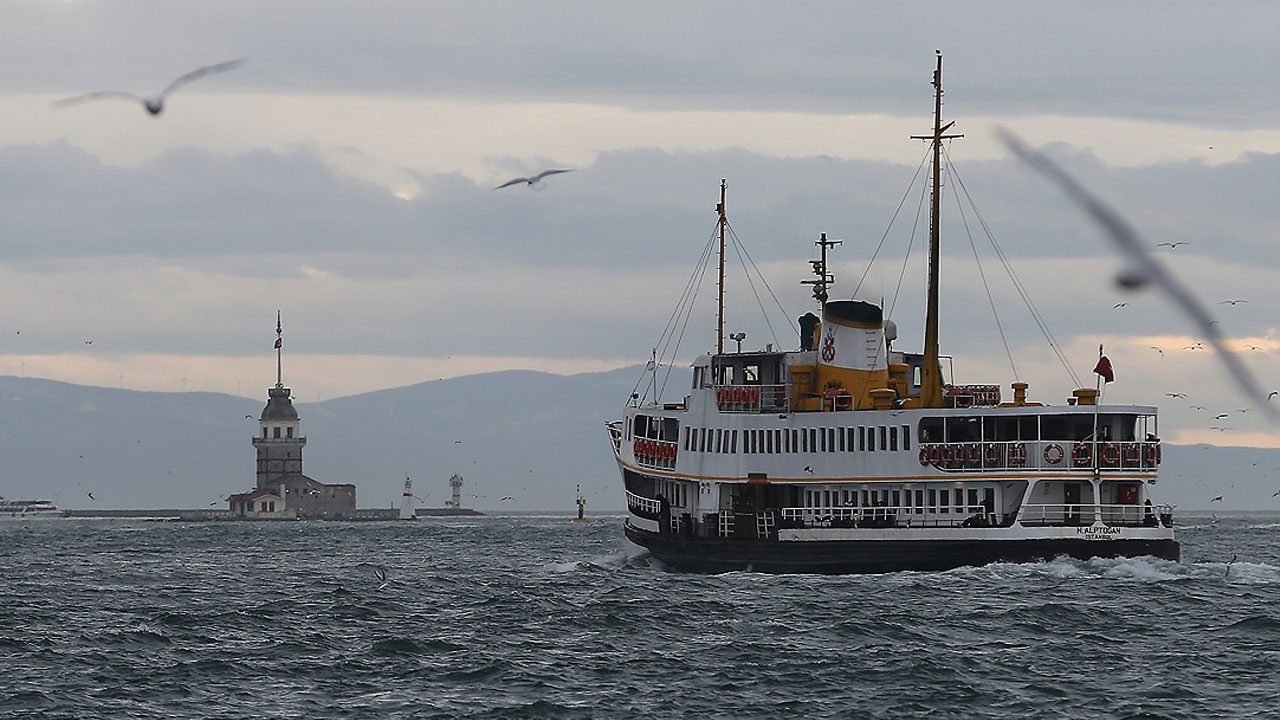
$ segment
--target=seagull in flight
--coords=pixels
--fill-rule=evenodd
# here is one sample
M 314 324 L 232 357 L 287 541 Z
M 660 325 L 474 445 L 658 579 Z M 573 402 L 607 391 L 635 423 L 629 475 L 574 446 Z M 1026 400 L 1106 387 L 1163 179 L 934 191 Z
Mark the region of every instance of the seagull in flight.
M 1073 178 L 1058 167 L 1044 155 L 1030 148 L 1010 132 L 1002 131 L 999 139 L 1018 157 L 1050 180 L 1102 227 L 1125 260 L 1114 281 L 1124 289 L 1135 290 L 1151 284 L 1158 287 L 1172 304 L 1181 310 L 1198 328 L 1200 333 L 1213 347 L 1240 389 L 1247 396 L 1265 406 L 1264 396 L 1249 369 L 1237 355 L 1228 348 L 1224 337 L 1212 318 L 1192 292 L 1166 270 L 1147 249 L 1149 247 L 1121 216 L 1087 191 Z M 1271 421 L 1280 418 L 1280 412 L 1268 408 Z
M 1126 307 L 1131 303 L 1128 302 L 1121 302 L 1114 305 L 1112 309 L 1116 309 Z
M 1157 243 L 1157 247 L 1167 247 L 1171 249 L 1176 249 L 1179 245 L 1190 244 L 1190 241 L 1178 241 L 1174 242 L 1165 242 Z
M 64 107 L 90 101 L 107 98 L 122 98 L 141 102 L 147 111 L 155 117 L 161 114 L 167 96 L 183 85 L 208 75 L 236 69 L 246 62 L 245 58 L 239 59 L 200 68 L 184 75 L 173 81 L 157 95 L 149 97 L 143 97 L 132 93 L 120 91 L 107 91 L 90 93 L 61 100 L 54 103 L 56 107 Z
M 1269 393 L 1268 397 L 1268 401 L 1273 397 L 1279 395 L 1280 395 L 1280 391 L 1273 391 Z
M 1184 393 L 1180 392 L 1166 392 L 1165 395 L 1170 397 L 1179 398 L 1185 398 L 1188 396 Z
M 541 190 L 546 184 L 542 182 L 545 177 L 555 174 L 569 172 L 573 169 L 550 169 L 544 170 L 530 177 L 520 177 L 514 178 L 494 188 L 496 190 L 523 183 L 532 189 L 537 190 Z
M 1273 492 L 1273 497 L 1275 497 L 1280 496 L 1280 490 L 1277 490 L 1274 494 Z
M 1218 302 L 1219 305 L 1223 305 L 1228 304 L 1234 306 L 1241 303 L 1246 303 L 1249 301 L 1245 299 L 1232 299 Z
M 1223 501 L 1223 496 L 1220 495 L 1213 498 L 1210 502 L 1219 502 Z
M 1152 349 L 1155 349 L 1159 353 L 1161 358 L 1163 359 L 1163 350 L 1160 348 L 1156 346 L 1148 346 Z
M 1229 417 L 1229 413 L 1222 413 L 1215 416 L 1214 419 L 1221 419 Z

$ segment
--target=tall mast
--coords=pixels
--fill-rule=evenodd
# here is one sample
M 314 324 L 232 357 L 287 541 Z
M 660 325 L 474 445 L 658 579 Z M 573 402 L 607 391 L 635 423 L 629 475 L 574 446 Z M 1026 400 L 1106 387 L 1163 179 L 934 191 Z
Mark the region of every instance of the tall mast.
M 281 360 L 282 352 L 282 329 L 280 317 L 280 312 L 278 309 L 277 326 L 277 339 L 275 343 L 275 348 L 277 351 L 277 363 L 278 367 L 277 382 L 277 387 L 282 387 L 282 364 Z
M 964 135 L 943 135 L 953 125 L 954 121 L 942 126 L 942 52 L 937 50 L 937 64 L 932 83 L 935 89 L 935 123 L 932 136 L 912 136 L 913 139 L 929 139 L 932 144 L 932 192 L 931 196 L 928 292 L 923 366 L 921 370 L 921 391 L 919 407 L 933 408 L 942 407 L 942 381 L 940 367 L 939 336 L 939 247 L 941 142 L 945 139 L 959 138 Z
M 726 204 L 726 181 L 722 178 L 720 201 L 717 205 L 719 236 L 718 297 L 717 308 L 717 354 L 723 354 L 724 301 L 725 265 L 725 229 L 727 225 Z

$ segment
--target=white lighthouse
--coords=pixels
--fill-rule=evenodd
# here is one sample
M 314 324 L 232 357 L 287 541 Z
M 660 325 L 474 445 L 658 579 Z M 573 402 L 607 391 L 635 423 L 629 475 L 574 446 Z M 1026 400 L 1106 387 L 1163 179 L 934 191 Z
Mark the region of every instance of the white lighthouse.
M 412 482 L 410 478 L 406 476 L 402 498 L 402 503 L 400 507 L 399 519 L 404 520 L 409 520 L 416 519 L 416 511 L 414 505 L 414 497 L 412 491 Z
M 450 477 L 449 482 L 451 489 L 451 500 L 446 503 L 446 506 L 455 510 L 462 508 L 461 499 L 461 488 L 463 483 L 463 479 L 459 474 L 455 474 Z

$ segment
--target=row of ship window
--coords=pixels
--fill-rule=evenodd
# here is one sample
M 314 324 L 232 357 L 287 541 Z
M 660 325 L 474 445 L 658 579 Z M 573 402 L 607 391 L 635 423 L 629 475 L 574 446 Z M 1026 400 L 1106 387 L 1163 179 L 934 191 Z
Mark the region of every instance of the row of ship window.
M 864 426 L 829 428 L 765 429 L 742 429 L 742 453 L 751 454 L 875 451 L 909 451 L 911 447 L 910 425 L 895 426 Z M 730 454 L 738 452 L 739 430 L 733 429 L 684 427 L 683 449 L 687 451 Z
M 953 506 L 956 513 L 972 512 L 974 507 L 984 507 L 990 511 L 994 506 L 994 487 L 977 488 L 905 489 L 805 489 L 804 507 L 815 508 L 858 507 L 878 507 L 901 508 L 905 511 L 921 514 L 927 512 L 948 514 Z

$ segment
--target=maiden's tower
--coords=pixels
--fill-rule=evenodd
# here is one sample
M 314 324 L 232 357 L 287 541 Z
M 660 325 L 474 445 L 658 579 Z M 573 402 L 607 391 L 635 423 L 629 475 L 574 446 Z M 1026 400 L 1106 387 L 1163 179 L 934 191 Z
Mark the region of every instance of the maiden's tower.
M 282 326 L 278 312 L 275 345 L 277 356 L 277 384 L 268 390 L 268 399 L 260 417 L 258 434 L 251 439 L 256 451 L 256 488 L 250 492 L 232 495 L 229 499 L 231 515 L 248 519 L 350 519 L 356 510 L 355 486 L 351 484 L 328 484 L 320 482 L 303 474 L 302 452 L 307 440 L 301 433 L 299 416 L 292 403 L 291 389 L 284 385 L 282 375 Z

